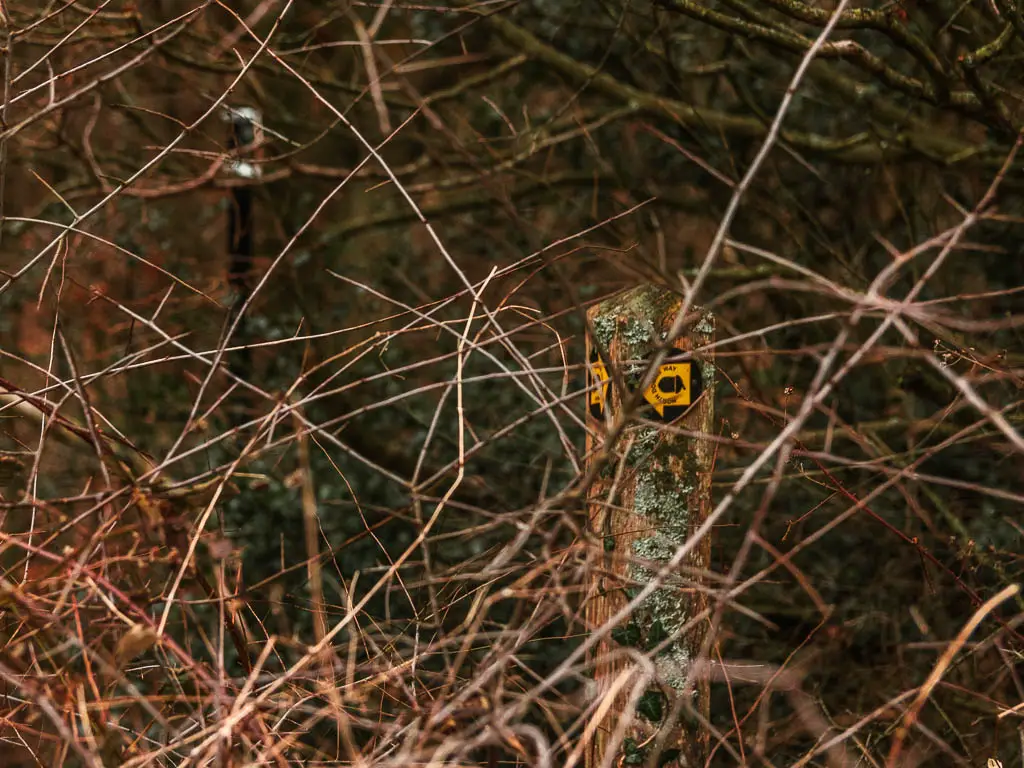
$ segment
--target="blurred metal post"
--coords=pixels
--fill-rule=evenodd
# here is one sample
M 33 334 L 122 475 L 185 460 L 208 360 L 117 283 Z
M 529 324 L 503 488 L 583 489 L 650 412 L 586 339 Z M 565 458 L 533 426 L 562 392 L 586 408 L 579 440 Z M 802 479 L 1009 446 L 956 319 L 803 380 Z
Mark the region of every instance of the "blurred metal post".
M 229 205 L 228 228 L 228 280 L 234 291 L 234 298 L 228 320 L 229 328 L 251 294 L 253 260 L 255 248 L 254 230 L 253 189 L 248 183 L 233 187 Z M 261 174 L 260 166 L 246 158 L 259 143 L 262 119 L 259 111 L 251 107 L 225 109 L 225 118 L 230 126 L 228 147 L 234 155 L 226 166 L 232 173 L 242 179 L 258 179 Z M 243 379 L 248 379 L 252 371 L 251 350 L 245 347 L 237 353 L 235 373 Z M 244 316 L 238 327 L 234 343 L 249 344 L 247 325 Z
M 602 626 L 650 581 L 709 514 L 714 453 L 712 441 L 700 437 L 713 431 L 715 366 L 712 352 L 688 353 L 708 346 L 714 338 L 714 317 L 695 306 L 634 414 L 655 424 L 629 426 L 619 438 L 615 455 L 603 466 L 588 495 L 590 530 L 603 545 L 603 554 L 595 558 L 585 615 L 592 630 Z M 586 766 L 648 765 L 652 766 L 703 765 L 708 745 L 708 732 L 687 712 L 691 708 L 708 717 L 710 691 L 706 675 L 685 686 L 692 661 L 697 657 L 706 634 L 707 621 L 688 623 L 708 606 L 707 593 L 695 588 L 710 564 L 710 538 L 705 536 L 675 573 L 597 647 L 593 661 L 596 695 L 607 696 L 616 679 L 630 664 L 626 646 L 651 658 L 656 674 L 631 713 L 626 711 L 636 676 L 620 688 L 610 707 L 594 710 L 599 720 L 586 752 Z M 586 453 L 592 463 L 602 452 L 606 423 L 614 423 L 623 410 L 623 394 L 613 385 L 609 361 L 600 359 L 599 347 L 607 351 L 630 395 L 638 389 L 657 350 L 663 346 L 668 332 L 681 307 L 681 297 L 662 288 L 643 286 L 594 307 L 587 313 L 600 345 L 587 338 L 589 427 Z M 623 739 L 613 738 L 624 723 Z

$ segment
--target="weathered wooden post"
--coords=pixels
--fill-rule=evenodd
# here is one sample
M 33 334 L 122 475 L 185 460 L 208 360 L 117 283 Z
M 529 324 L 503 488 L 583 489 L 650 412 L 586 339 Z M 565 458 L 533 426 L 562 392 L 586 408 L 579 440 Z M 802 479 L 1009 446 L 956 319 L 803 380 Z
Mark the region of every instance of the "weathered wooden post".
M 715 368 L 711 352 L 689 353 L 711 344 L 714 333 L 714 317 L 697 306 L 688 310 L 687 320 L 633 414 L 657 424 L 626 426 L 614 444 L 615 449 L 588 492 L 590 529 L 603 543 L 603 556 L 592 575 L 587 615 L 591 628 L 598 628 L 630 601 L 709 514 L 713 444 L 700 436 L 712 433 Z M 613 735 L 625 716 L 630 686 L 624 687 L 601 720 L 586 753 L 587 768 L 609 765 L 703 765 L 709 739 L 703 729 L 668 718 L 705 636 L 706 624 L 702 621 L 681 634 L 677 631 L 708 606 L 706 594 L 692 587 L 697 574 L 707 571 L 711 540 L 706 536 L 671 579 L 644 601 L 627 622 L 616 627 L 596 648 L 594 671 L 598 695 L 603 695 L 629 662 L 618 650 L 630 645 L 651 657 L 658 677 L 640 700 L 623 740 L 616 744 Z M 587 455 L 597 462 L 608 437 L 606 425 L 613 425 L 624 415 L 624 404 L 639 390 L 654 354 L 663 347 L 683 302 L 678 295 L 661 288 L 644 285 L 594 307 L 588 313 L 599 345 L 588 338 L 589 383 Z M 709 685 L 705 676 L 690 693 L 692 706 L 707 716 L 709 705 Z M 610 364 L 619 369 L 626 392 L 616 391 Z M 668 424 L 699 436 L 688 436 L 665 428 Z M 611 361 L 600 359 L 602 346 Z

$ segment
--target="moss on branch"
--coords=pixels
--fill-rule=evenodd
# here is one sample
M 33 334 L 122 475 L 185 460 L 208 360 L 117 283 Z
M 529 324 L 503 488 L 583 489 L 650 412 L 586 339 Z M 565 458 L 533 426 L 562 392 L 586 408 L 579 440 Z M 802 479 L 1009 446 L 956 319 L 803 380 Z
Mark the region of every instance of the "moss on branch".
M 932 124 L 909 116 L 906 107 L 892 104 L 879 96 L 863 83 L 831 71 L 824 76 L 845 98 L 853 98 L 888 121 L 899 119 L 906 129 L 887 134 L 878 128 L 877 136 L 861 133 L 843 137 L 832 137 L 804 131 L 782 130 L 783 139 L 791 146 L 828 156 L 832 160 L 847 163 L 869 164 L 919 155 L 944 163 L 956 163 L 970 160 L 991 165 L 1000 162 L 1002 155 L 991 145 L 968 142 L 939 130 Z M 655 116 L 668 118 L 679 124 L 704 131 L 717 131 L 732 136 L 762 138 L 767 132 L 766 122 L 755 116 L 738 115 L 714 109 L 701 107 L 647 91 L 625 83 L 606 72 L 582 62 L 546 43 L 527 30 L 498 14 L 490 14 L 483 20 L 513 48 L 548 66 L 577 86 L 586 86 Z

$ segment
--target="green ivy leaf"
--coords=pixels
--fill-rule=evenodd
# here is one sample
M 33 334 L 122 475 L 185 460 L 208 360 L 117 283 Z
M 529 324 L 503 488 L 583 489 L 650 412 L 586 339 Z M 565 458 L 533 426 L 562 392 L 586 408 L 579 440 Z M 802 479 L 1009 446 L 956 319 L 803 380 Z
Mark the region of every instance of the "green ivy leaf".
M 632 620 L 624 626 L 614 628 L 611 633 L 612 639 L 623 646 L 634 647 L 638 647 L 642 638 L 640 627 Z
M 639 700 L 636 707 L 637 713 L 641 715 L 649 721 L 653 723 L 660 723 L 664 716 L 665 695 L 656 689 L 651 689 L 644 693 Z
M 645 754 L 645 750 L 641 748 L 633 738 L 626 738 L 623 743 L 623 756 L 622 763 L 626 765 L 640 765 L 644 762 Z
M 669 635 L 661 621 L 656 618 L 652 623 L 648 633 L 646 646 L 648 649 L 653 648 L 666 639 Z

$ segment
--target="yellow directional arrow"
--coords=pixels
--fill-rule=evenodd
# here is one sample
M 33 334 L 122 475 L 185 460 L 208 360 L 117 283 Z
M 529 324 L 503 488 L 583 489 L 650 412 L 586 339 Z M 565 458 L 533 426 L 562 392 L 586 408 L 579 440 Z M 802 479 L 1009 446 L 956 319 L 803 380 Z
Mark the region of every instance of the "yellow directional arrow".
M 592 416 L 599 419 L 603 417 L 609 386 L 609 376 L 605 364 L 595 357 L 590 363 L 589 369 L 593 378 L 600 383 L 589 391 L 588 397 L 589 409 Z M 594 380 L 588 381 L 588 386 L 593 386 Z
M 660 366 L 658 374 L 648 389 L 644 393 L 645 400 L 651 404 L 660 417 L 664 418 L 666 408 L 687 407 L 691 404 L 691 378 L 692 364 L 689 362 L 664 364 Z

